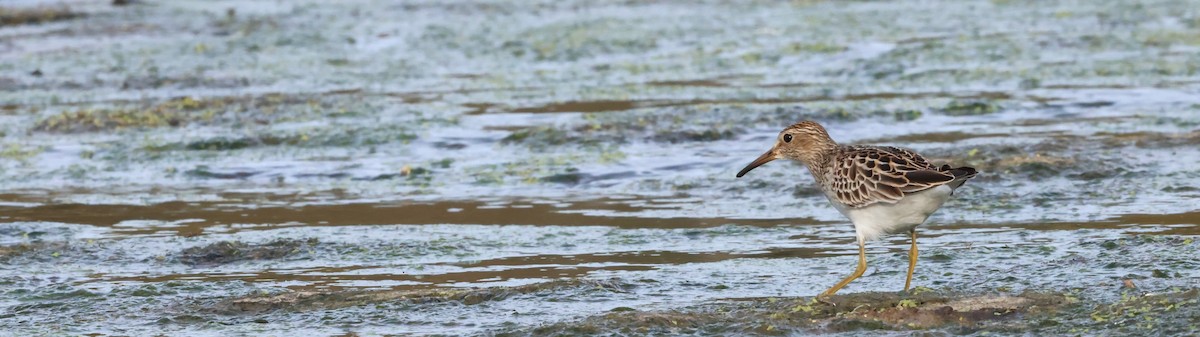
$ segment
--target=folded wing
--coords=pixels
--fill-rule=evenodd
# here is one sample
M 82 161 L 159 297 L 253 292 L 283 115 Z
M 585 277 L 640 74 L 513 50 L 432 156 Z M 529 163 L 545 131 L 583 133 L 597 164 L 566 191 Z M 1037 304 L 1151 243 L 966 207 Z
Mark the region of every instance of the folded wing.
M 842 152 L 835 162 L 838 171 L 833 174 L 832 185 L 835 195 L 842 203 L 854 208 L 862 207 L 878 203 L 895 203 L 909 193 L 914 193 L 957 181 L 956 187 L 975 174 L 974 169 L 968 168 L 949 169 L 948 165 L 940 168 L 932 165 L 919 155 L 910 151 L 893 147 L 881 147 L 853 146 Z

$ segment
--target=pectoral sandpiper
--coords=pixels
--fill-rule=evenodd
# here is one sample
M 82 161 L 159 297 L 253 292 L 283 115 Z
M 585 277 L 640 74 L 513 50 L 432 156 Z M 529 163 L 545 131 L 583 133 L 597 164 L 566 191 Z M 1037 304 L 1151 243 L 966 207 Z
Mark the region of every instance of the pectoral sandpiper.
M 806 166 L 832 205 L 852 222 L 855 228 L 859 250 L 858 264 L 855 272 L 819 295 L 818 299 L 827 299 L 866 271 L 865 243 L 886 234 L 909 233 L 912 241 L 909 257 L 909 266 L 903 291 L 909 290 L 917 259 L 916 227 L 920 225 L 948 199 L 957 188 L 976 175 L 976 170 L 969 167 L 934 166 L 914 152 L 890 146 L 846 146 L 835 143 L 820 124 L 808 120 L 788 127 L 780 133 L 774 146 L 736 174 L 740 178 L 754 168 L 776 159 L 789 159 L 799 161 Z

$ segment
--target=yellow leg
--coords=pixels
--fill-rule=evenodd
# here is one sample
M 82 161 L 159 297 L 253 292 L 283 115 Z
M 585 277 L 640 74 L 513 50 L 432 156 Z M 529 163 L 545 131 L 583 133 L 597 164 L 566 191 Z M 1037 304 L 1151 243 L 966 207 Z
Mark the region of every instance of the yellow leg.
M 864 241 L 860 238 L 858 241 L 859 247 L 859 259 L 857 267 L 854 273 L 841 281 L 821 294 L 818 298 L 826 298 L 832 296 L 839 290 L 863 274 L 866 270 L 865 245 Z
M 911 246 L 909 254 L 909 266 L 905 284 L 904 289 L 905 293 L 909 290 L 917 261 L 918 255 L 917 239 L 916 235 L 915 228 L 910 231 L 911 235 Z

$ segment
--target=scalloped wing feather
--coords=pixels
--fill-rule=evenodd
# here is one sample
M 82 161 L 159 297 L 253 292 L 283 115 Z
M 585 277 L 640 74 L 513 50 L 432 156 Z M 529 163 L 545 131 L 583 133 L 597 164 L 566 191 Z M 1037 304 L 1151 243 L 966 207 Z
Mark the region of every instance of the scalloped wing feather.
M 955 181 L 956 176 L 952 172 L 935 167 L 919 155 L 910 151 L 893 147 L 852 146 L 845 149 L 834 161 L 835 170 L 831 183 L 834 195 L 840 202 L 852 208 L 858 208 L 877 203 L 896 203 L 906 194 L 918 192 Z

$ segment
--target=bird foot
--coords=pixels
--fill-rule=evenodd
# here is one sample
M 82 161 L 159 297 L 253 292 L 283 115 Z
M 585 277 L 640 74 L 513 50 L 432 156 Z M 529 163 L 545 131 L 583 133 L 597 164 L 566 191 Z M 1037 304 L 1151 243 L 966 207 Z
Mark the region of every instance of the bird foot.
M 832 306 L 837 306 L 837 304 L 830 299 L 831 295 L 827 295 L 823 294 L 814 298 L 814 301 L 826 304 Z
M 901 295 L 908 296 L 913 296 L 921 294 L 927 292 L 932 291 L 932 289 L 925 287 L 920 286 L 916 286 L 909 289 L 906 289 L 899 292 Z

